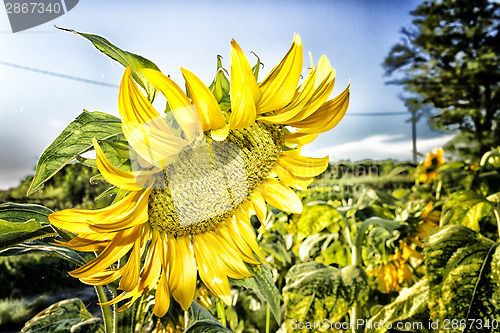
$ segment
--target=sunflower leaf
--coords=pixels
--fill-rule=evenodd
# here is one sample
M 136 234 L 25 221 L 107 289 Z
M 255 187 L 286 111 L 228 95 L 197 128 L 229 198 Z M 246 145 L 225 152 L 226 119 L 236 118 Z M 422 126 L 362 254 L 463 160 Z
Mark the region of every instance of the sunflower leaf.
M 443 208 L 442 220 L 444 224 L 461 224 L 475 231 L 480 231 L 480 222 L 483 218 L 487 218 L 490 214 L 491 208 L 491 204 L 483 197 L 472 191 L 463 190 L 453 193 L 446 202 Z
M 230 283 L 239 286 L 252 289 L 263 297 L 269 304 L 272 312 L 277 323 L 280 323 L 280 294 L 274 282 L 272 274 L 268 266 L 263 263 L 260 267 L 260 271 L 257 267 L 246 265 L 252 274 L 254 275 L 251 277 L 240 279 L 235 279 L 229 278 Z
M 107 39 L 98 35 L 79 32 L 71 29 L 57 27 L 58 29 L 82 36 L 88 40 L 100 51 L 125 67 L 130 66 L 133 79 L 147 92 L 148 100 L 152 102 L 154 99 L 158 90 L 147 81 L 142 71 L 143 68 L 149 68 L 160 71 L 158 67 L 151 61 L 141 56 L 121 49 L 114 45 Z
M 36 240 L 29 243 L 18 244 L 16 245 L 0 251 L 0 257 L 5 256 L 13 256 L 25 254 L 30 253 L 40 253 L 61 258 L 73 263 L 77 265 L 84 265 L 86 262 L 84 258 L 77 251 L 67 248 L 50 244 L 39 240 Z
M 421 319 L 417 322 L 423 323 L 424 319 L 420 318 L 420 314 L 424 318 L 426 318 L 428 310 L 428 302 L 429 286 L 426 279 L 424 278 L 410 288 L 404 288 L 393 302 L 383 307 L 377 314 L 370 318 L 366 326 L 366 333 L 383 333 L 388 331 L 387 325 L 375 325 L 375 323 L 395 323 L 401 321 L 409 321 Z
M 346 315 L 349 308 L 354 304 L 364 298 L 369 290 L 368 279 L 363 269 L 358 266 L 350 265 L 340 269 L 317 262 L 308 262 L 295 265 L 289 271 L 286 277 L 286 285 L 283 290 L 284 300 L 286 307 L 286 323 L 290 326 L 294 319 L 300 322 L 321 322 L 325 319 L 331 322 L 338 322 Z
M 197 303 L 193 301 L 189 309 L 189 325 L 184 332 L 187 333 L 216 333 L 220 332 L 225 333 L 229 333 L 232 331 L 225 327 L 210 314 L 210 312 L 202 307 Z
M 327 228 L 330 233 L 335 233 L 339 232 L 343 222 L 342 215 L 334 208 L 328 205 L 322 205 L 318 204 L 316 205 L 308 205 L 303 208 L 303 212 L 298 220 L 296 224 L 297 228 L 297 235 L 298 241 L 300 241 L 307 237 L 318 233 Z
M 432 320 L 441 322 L 447 318 L 483 320 L 495 318 L 500 311 L 500 248 L 497 243 L 483 237 L 478 233 L 462 225 L 450 225 L 435 229 L 424 244 L 425 261 L 429 286 L 429 307 Z M 443 326 L 439 331 L 444 332 Z M 462 332 L 462 329 L 454 331 Z
M 94 137 L 99 140 L 109 139 L 117 137 L 122 134 L 120 119 L 111 115 L 99 111 L 89 112 L 85 110 L 73 121 L 66 128 L 42 154 L 39 159 L 34 177 L 27 193 L 29 195 L 42 188 L 45 182 L 48 180 L 67 164 L 78 156 L 94 148 L 92 141 Z
M 41 238 L 58 235 L 48 222 L 48 215 L 53 212 L 45 207 L 33 204 L 23 204 L 7 203 L 0 205 L 0 250 L 25 242 Z
M 22 330 L 25 333 L 45 332 L 49 333 L 64 332 L 83 332 L 90 333 L 99 332 L 102 322 L 100 318 L 94 317 L 87 310 L 81 299 L 75 298 L 61 301 L 52 305 L 39 313 L 25 324 Z

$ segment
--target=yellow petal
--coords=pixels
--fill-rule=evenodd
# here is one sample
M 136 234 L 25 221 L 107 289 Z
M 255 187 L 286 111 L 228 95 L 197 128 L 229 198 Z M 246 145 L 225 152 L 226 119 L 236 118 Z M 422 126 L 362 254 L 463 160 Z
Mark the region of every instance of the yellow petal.
M 81 281 L 86 284 L 96 286 L 109 284 L 117 279 L 121 276 L 121 271 L 118 269 L 112 269 L 108 270 L 104 270 L 106 271 L 99 272 L 91 276 L 83 278 L 80 278 L 80 282 Z
M 259 86 L 262 92 L 262 98 L 258 106 L 258 113 L 264 113 L 283 108 L 290 103 L 294 96 L 297 85 L 299 81 L 302 70 L 303 58 L 303 52 L 301 40 L 298 34 L 294 34 L 294 40 L 290 49 L 278 66 L 275 67 L 265 79 L 261 82 Z
M 198 267 L 198 271 L 202 280 L 209 290 L 219 298 L 227 305 L 231 305 L 231 296 L 229 283 L 217 253 L 211 253 L 206 245 L 206 242 L 201 234 L 193 236 L 193 247 L 194 253 Z
M 122 128 L 128 142 L 139 156 L 152 165 L 161 168 L 163 160 L 168 160 L 177 155 L 188 142 L 181 138 L 172 134 L 170 129 L 162 118 L 157 118 L 142 124 L 123 121 Z
M 233 244 L 233 248 L 239 255 L 243 261 L 254 265 L 261 264 L 255 258 L 251 247 L 241 235 L 241 233 L 237 230 L 236 232 L 232 230 L 232 228 L 221 226 L 216 232 L 218 236 L 223 237 L 225 242 L 231 243 Z M 233 217 L 231 218 L 227 223 L 237 224 Z
M 121 279 L 119 285 L 118 289 L 123 290 L 127 292 L 133 290 L 137 286 L 139 279 L 140 268 L 141 246 L 141 240 L 139 236 L 136 240 L 133 248 L 127 262 L 123 268 L 123 274 Z
M 213 232 L 207 232 L 202 235 L 205 239 L 205 245 L 209 248 L 211 252 L 218 254 L 219 258 L 222 262 L 225 267 L 226 274 L 230 277 L 235 279 L 239 279 L 251 276 L 252 275 L 248 270 L 241 258 L 238 255 L 236 250 L 232 247 L 233 243 L 231 242 L 229 243 L 224 241 L 223 237 L 219 236 Z
M 309 185 L 315 180 L 311 177 L 296 177 L 291 174 L 286 168 L 284 168 L 278 163 L 272 170 L 276 173 L 279 178 L 281 182 L 287 186 L 294 188 L 301 191 L 305 191 Z
M 229 133 L 230 126 L 229 124 L 225 124 L 224 126 L 218 129 L 214 130 L 211 131 L 211 136 L 213 140 L 217 141 L 221 141 L 225 140 Z
M 136 238 L 140 237 L 142 226 L 139 226 L 118 232 L 116 235 L 106 248 L 94 259 L 77 269 L 69 272 L 70 275 L 77 278 L 90 276 L 102 271 L 110 266 L 125 255 L 133 246 Z
M 104 220 L 88 219 L 91 229 L 100 232 L 107 232 L 120 230 L 132 227 L 147 222 L 148 218 L 148 212 L 149 196 L 152 190 L 145 190 L 141 192 L 137 192 L 132 201 L 129 209 L 113 216 L 108 217 Z
M 267 206 L 265 201 L 260 192 L 261 191 L 255 190 L 250 195 L 250 199 L 252 203 L 257 216 L 260 222 L 264 222 L 265 219 L 267 214 Z
M 105 156 L 96 139 L 94 137 L 93 141 L 94 147 L 96 151 L 96 160 L 97 166 L 99 170 L 105 179 L 112 184 L 120 188 L 131 191 L 139 191 L 144 188 L 137 184 L 136 179 L 141 175 L 128 172 L 126 172 L 114 167 Z
M 333 90 L 335 81 L 335 71 L 331 69 L 330 63 L 326 57 L 322 55 L 322 61 L 318 65 L 315 72 L 317 72 L 314 87 L 314 92 L 307 102 L 296 115 L 288 120 L 287 124 L 290 122 L 294 122 L 302 120 L 306 118 L 312 114 L 326 101 Z
M 249 220 L 243 220 L 235 218 L 230 220 L 227 227 L 230 233 L 233 237 L 238 246 L 245 246 L 240 243 L 243 242 L 247 244 L 263 263 L 266 261 L 258 245 L 256 238 L 254 229 L 246 222 Z
M 125 70 L 120 87 L 118 104 L 119 112 L 123 120 L 138 123 L 143 123 L 160 116 L 136 85 L 131 75 L 131 70 L 129 65 Z
M 187 237 L 179 237 L 177 240 L 177 250 L 175 259 L 174 267 L 172 274 L 179 274 L 180 278 L 178 287 L 172 292 L 174 298 L 186 312 L 192 303 L 196 289 L 197 271 L 196 262 L 193 251 L 190 246 L 192 241 Z M 175 267 L 179 267 L 182 263 L 182 270 L 175 269 Z
M 233 88 L 238 91 L 244 83 L 250 91 L 253 101 L 256 105 L 261 99 L 262 93 L 257 83 L 254 75 L 248 61 L 240 47 L 235 40 L 232 40 L 231 45 L 231 101 L 233 98 Z
M 296 177 L 313 177 L 318 175 L 325 171 L 328 166 L 329 161 L 329 157 L 327 156 L 323 158 L 315 158 L 297 155 L 299 154 L 295 151 L 291 150 L 292 151 L 286 151 L 281 154 L 277 161 L 280 166 Z
M 303 128 L 302 133 L 318 133 L 325 132 L 336 126 L 345 115 L 349 103 L 350 89 L 350 83 L 347 88 L 339 95 L 333 99 L 323 104 L 318 110 L 308 117 L 298 122 L 289 123 L 289 125 L 294 127 Z
M 170 304 L 170 294 L 167 275 L 163 273 L 160 278 L 157 287 L 155 294 L 155 304 L 153 310 L 154 314 L 158 317 L 163 317 L 168 311 Z
M 181 71 L 185 79 L 187 88 L 194 104 L 195 104 L 198 115 L 203 131 L 211 129 L 216 129 L 224 125 L 225 125 L 225 119 L 215 97 L 201 80 L 191 72 L 181 67 Z
M 175 259 L 178 255 L 178 247 L 176 239 L 173 237 L 168 237 L 168 240 L 166 240 L 167 236 L 165 236 L 165 240 L 167 247 L 167 256 L 164 257 L 167 259 L 162 262 L 162 265 L 165 269 L 168 275 L 169 284 L 169 288 L 171 292 L 177 289 L 181 277 L 180 273 L 183 269 L 182 263 Z
M 232 85 L 231 92 L 231 114 L 229 122 L 230 129 L 238 129 L 248 127 L 254 124 L 256 117 L 256 110 L 254 102 L 250 93 L 250 90 L 247 84 L 245 82 L 238 88 L 232 88 L 236 85 Z
M 151 244 L 148 250 L 144 264 L 144 268 L 140 275 L 140 279 L 138 289 L 146 292 L 152 289 L 155 284 L 160 276 L 161 268 L 160 252 L 161 242 L 158 231 L 153 231 L 152 234 Z
M 152 69 L 143 69 L 144 74 L 149 82 L 160 90 L 167 100 L 174 116 L 190 142 L 201 130 L 201 128 L 196 111 L 187 97 L 179 86 L 167 76 L 160 72 Z
M 318 137 L 318 133 L 305 133 L 301 131 L 297 131 L 297 132 L 289 134 L 285 134 L 284 138 L 286 143 L 299 145 L 300 146 L 307 144 L 311 142 Z
M 49 215 L 49 221 L 56 226 L 74 233 L 93 234 L 97 229 L 101 230 L 106 228 L 105 224 L 114 225 L 109 231 L 114 231 L 115 226 L 124 222 L 130 225 L 144 223 L 147 219 L 147 201 L 150 191 L 146 190 L 147 191 L 133 192 L 121 200 L 114 204 L 104 208 L 95 210 L 90 210 L 68 209 L 56 212 Z M 139 201 L 142 203 L 138 206 Z
M 309 101 L 315 93 L 314 84 L 316 79 L 317 73 L 316 71 L 312 71 L 306 79 L 298 89 L 295 95 L 290 104 L 281 110 L 277 110 L 277 114 L 266 116 L 261 116 L 256 119 L 266 123 L 280 124 L 284 124 L 286 123 L 302 110 L 302 109 Z
M 286 212 L 291 213 L 300 214 L 302 211 L 302 204 L 295 192 L 286 186 L 282 184 L 277 180 L 268 178 L 261 186 L 262 191 L 261 192 L 264 198 L 268 203 L 277 208 Z

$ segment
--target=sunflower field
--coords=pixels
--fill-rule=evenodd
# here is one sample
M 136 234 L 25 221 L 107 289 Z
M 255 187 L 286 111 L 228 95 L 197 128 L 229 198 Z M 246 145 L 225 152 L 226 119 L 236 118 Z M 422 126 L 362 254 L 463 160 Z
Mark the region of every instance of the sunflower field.
M 100 51 L 126 67 L 118 101 L 121 119 L 100 111 L 83 111 L 40 156 L 35 175 L 14 190 L 0 194 L 0 256 L 5 289 L 0 302 L 0 328 L 20 332 L 102 332 L 106 333 L 163 332 L 495 332 L 500 331 L 500 250 L 497 246 L 500 233 L 500 148 L 494 148 L 477 160 L 446 160 L 442 149 L 436 149 L 419 164 L 368 161 L 356 163 L 329 163 L 327 158 L 302 157 L 301 147 L 335 126 L 348 111 L 349 87 L 328 102 L 336 74 L 325 56 L 310 66 L 307 78 L 297 87 L 303 68 L 301 39 L 296 35 L 288 53 L 263 81 L 259 81 L 260 59 L 252 68 L 236 42 L 232 41 L 230 72 L 217 57 L 216 79 L 207 87 L 192 73 L 182 68 L 186 89 L 182 89 L 147 59 L 120 49 L 103 37 L 71 31 L 90 41 Z M 160 91 L 166 98 L 165 119 L 152 105 Z M 54 300 L 32 296 L 44 292 L 60 292 L 64 286 L 64 299 Z M 80 299 L 81 285 L 95 290 L 95 298 Z M 200 123 L 193 126 L 193 109 Z M 47 280 L 39 284 L 37 275 Z

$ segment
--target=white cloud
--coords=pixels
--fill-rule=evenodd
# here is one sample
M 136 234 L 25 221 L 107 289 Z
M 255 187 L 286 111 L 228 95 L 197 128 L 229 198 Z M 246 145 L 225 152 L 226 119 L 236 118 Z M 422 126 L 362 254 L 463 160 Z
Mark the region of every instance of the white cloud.
M 304 156 L 321 157 L 329 155 L 331 161 L 348 160 L 355 161 L 367 159 L 381 160 L 385 159 L 408 160 L 412 160 L 412 143 L 411 139 L 403 139 L 404 135 L 373 135 L 361 140 L 330 146 L 315 150 L 308 150 L 306 145 L 303 149 Z M 417 138 L 417 150 L 422 153 L 431 152 L 434 148 L 441 147 L 454 137 L 454 135 L 447 135 L 439 137 L 420 139 Z

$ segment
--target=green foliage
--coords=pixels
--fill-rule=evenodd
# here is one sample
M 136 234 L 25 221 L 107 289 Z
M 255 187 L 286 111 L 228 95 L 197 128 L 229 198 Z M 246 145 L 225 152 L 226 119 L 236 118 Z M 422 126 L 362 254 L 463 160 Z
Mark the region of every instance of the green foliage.
M 19 253 L 14 256 L 0 256 L 0 284 L 4 287 L 0 289 L 0 298 L 15 297 L 31 297 L 41 293 L 50 292 L 58 292 L 62 288 L 73 288 L 80 285 L 78 281 L 68 276 L 67 272 L 75 268 L 75 265 L 55 257 L 50 256 L 44 253 Z
M 150 68 L 159 71 L 159 68 L 151 61 L 139 55 L 120 49 L 105 38 L 94 34 L 84 33 L 69 29 L 59 28 L 59 29 L 79 35 L 87 39 L 100 51 L 112 59 L 116 61 L 125 67 L 130 66 L 133 79 L 146 91 L 149 101 L 153 101 L 157 92 L 157 89 L 147 81 L 142 71 L 145 68 Z
M 289 271 L 287 275 L 285 288 L 283 290 L 283 295 L 286 308 L 286 318 L 285 322 L 288 326 L 290 319 L 295 319 L 302 322 L 320 322 L 324 319 L 335 322 L 342 320 L 347 313 L 348 309 L 356 302 L 362 301 L 368 290 L 368 285 L 366 273 L 361 267 L 349 266 L 339 269 L 314 262 L 308 262 L 293 266 Z
M 443 207 L 443 217 L 442 219 L 444 224 L 461 224 L 475 231 L 480 231 L 480 224 L 485 219 L 489 220 L 492 206 L 484 197 L 472 191 L 458 191 L 451 195 Z
M 42 188 L 44 183 L 58 172 L 62 168 L 78 156 L 93 149 L 93 138 L 100 140 L 108 140 L 119 137 L 122 133 L 119 119 L 108 114 L 96 111 L 92 112 L 85 111 L 72 122 L 68 126 L 42 154 L 38 162 L 36 172 L 31 185 L 28 191 L 29 195 Z
M 220 333 L 218 332 L 226 333 L 224 332 L 230 333 L 231 331 L 225 327 L 210 314 L 210 312 L 199 305 L 195 302 L 193 302 L 189 310 L 189 325 L 184 332 L 189 333 Z
M 428 315 L 428 301 L 429 287 L 426 279 L 424 278 L 410 288 L 403 289 L 395 300 L 382 308 L 373 316 L 372 316 L 367 324 L 367 328 L 366 333 L 383 333 L 388 331 L 387 326 L 383 325 L 376 327 L 375 324 L 380 322 L 387 323 L 405 322 L 424 323 Z
M 414 94 L 408 100 L 415 100 L 424 108 L 429 105 L 438 110 L 431 119 L 433 126 L 446 130 L 459 130 L 458 134 L 446 149 L 458 151 L 465 156 L 478 158 L 492 147 L 500 145 L 500 111 L 499 107 L 500 85 L 500 71 L 498 65 L 500 58 L 499 28 L 500 6 L 497 1 L 483 0 L 472 1 L 464 0 L 429 0 L 422 3 L 411 13 L 414 17 L 412 29 L 402 29 L 402 41 L 392 48 L 384 64 L 387 74 L 400 73 L 393 82 L 402 85 L 408 91 Z
M 432 319 L 440 319 L 441 323 L 446 318 L 466 319 L 494 319 L 500 311 L 500 251 L 497 244 L 468 228 L 461 225 L 450 225 L 436 230 L 425 243 L 425 252 L 427 272 L 429 284 L 429 307 Z M 451 330 L 457 332 L 463 332 L 464 328 Z M 446 331 L 441 326 L 440 331 Z M 493 332 L 494 330 L 484 330 Z
M 280 295 L 274 283 L 273 277 L 268 266 L 264 264 L 259 269 L 252 266 L 248 266 L 249 269 L 253 276 L 248 278 L 240 279 L 230 279 L 231 284 L 247 288 L 250 288 L 259 293 L 269 304 L 272 312 L 277 322 L 280 322 Z
M 0 204 L 0 251 L 11 246 L 21 243 L 37 239 L 57 235 L 54 229 L 48 222 L 48 216 L 52 211 L 45 207 L 37 205 L 27 204 L 12 204 Z
M 76 298 L 72 299 L 64 300 L 52 305 L 38 314 L 25 324 L 21 332 L 26 333 L 70 333 L 94 333 L 100 331 L 102 320 L 99 318 L 94 317 L 86 310 L 85 306 L 81 300 Z

